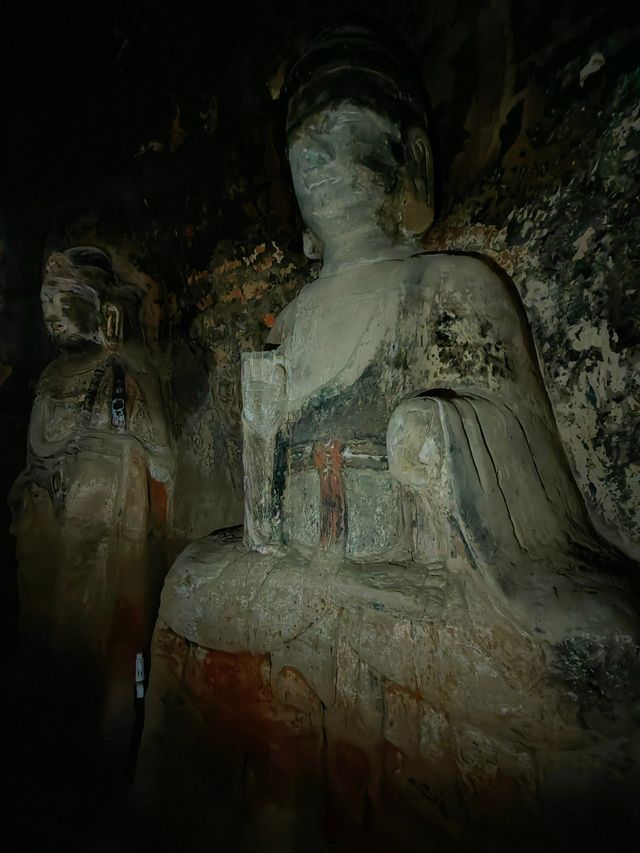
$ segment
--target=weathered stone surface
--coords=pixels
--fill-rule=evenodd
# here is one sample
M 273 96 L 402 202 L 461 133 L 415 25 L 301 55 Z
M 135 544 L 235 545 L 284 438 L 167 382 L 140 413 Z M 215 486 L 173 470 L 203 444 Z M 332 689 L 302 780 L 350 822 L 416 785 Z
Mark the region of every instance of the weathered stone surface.
M 114 277 L 110 256 L 95 247 L 80 247 L 50 255 L 41 292 L 45 323 L 61 354 L 45 369 L 39 381 L 30 424 L 27 467 L 19 477 L 12 492 L 17 543 L 22 659 L 27 689 L 49 706 L 42 724 L 52 740 L 85 740 L 86 750 L 106 745 L 114 765 L 125 771 L 135 719 L 134 684 L 136 653 L 143 653 L 148 660 L 150 638 L 160 590 L 170 552 L 174 465 L 161 372 L 153 350 L 131 336 L 140 312 L 140 301 Z M 33 735 L 40 748 L 48 749 L 47 741 Z
M 586 48 L 554 68 L 554 49 L 546 45 L 538 52 L 515 59 L 519 73 L 505 78 L 501 109 L 504 113 L 502 150 L 494 152 L 493 171 L 477 178 L 466 198 L 450 203 L 445 216 L 425 241 L 428 248 L 479 252 L 497 261 L 513 278 L 525 305 L 554 413 L 579 486 L 597 524 L 634 554 L 638 538 L 640 483 L 637 454 L 638 411 L 635 404 L 638 351 L 637 232 L 639 187 L 638 168 L 638 72 L 629 52 L 635 37 L 621 28 L 599 36 Z M 471 138 L 452 168 L 462 182 L 470 184 L 467 168 L 477 154 Z M 577 21 L 564 34 L 568 41 L 587 20 Z
M 171 802 L 171 779 L 185 774 L 191 748 L 172 742 L 171 728 L 178 725 L 224 775 L 195 779 L 226 812 L 248 815 L 249 837 L 238 843 L 279 850 L 300 850 L 301 826 L 318 826 L 312 842 L 340 849 L 455 849 L 497 836 L 498 849 L 510 849 L 517 826 L 538 844 L 547 818 L 554 833 L 571 805 L 556 784 L 579 767 L 583 780 L 569 825 L 610 785 L 620 792 L 637 784 L 638 613 L 628 585 L 629 561 L 594 530 L 570 472 L 539 369 L 525 313 L 509 278 L 476 257 L 420 253 L 418 240 L 433 215 L 432 154 L 417 91 L 397 59 L 361 29 L 326 32 L 292 70 L 288 83 L 288 154 L 301 211 L 323 264 L 317 279 L 304 287 L 275 324 L 270 340 L 278 350 L 243 356 L 243 397 L 247 518 L 243 544 L 229 532 L 192 544 L 176 562 L 165 583 L 154 647 L 154 670 L 137 787 L 170 814 L 189 806 Z M 206 819 L 202 849 L 229 842 L 227 823 Z M 256 797 L 249 768 L 257 753 L 260 770 Z M 505 802 L 515 826 L 503 826 Z
M 240 531 L 193 543 L 169 577 L 163 593 L 163 617 L 156 627 L 152 681 L 136 792 L 167 817 L 169 827 L 188 836 L 200 851 L 234 842 L 241 849 L 299 850 L 304 849 L 372 849 L 431 850 L 508 849 L 516 841 L 530 851 L 558 841 L 564 819 L 577 822 L 558 779 L 581 776 L 580 810 L 617 804 L 629 807 L 638 782 L 638 735 L 628 704 L 629 667 L 637 669 L 636 650 L 622 635 L 605 647 L 597 639 L 576 665 L 583 670 L 576 680 L 562 660 L 564 652 L 527 633 L 492 601 L 479 575 L 462 560 L 449 560 L 446 565 L 338 564 L 326 557 L 287 559 L 244 552 Z M 576 701 L 575 687 L 589 669 L 590 690 Z M 205 791 L 211 810 L 200 810 Z M 619 664 L 622 682 L 616 683 L 615 666 Z
M 277 316 L 301 285 L 307 270 L 304 258 L 272 241 L 247 244 L 222 243 L 216 246 L 207 269 L 190 271 L 189 280 L 189 299 L 196 303 L 196 312 L 189 329 L 189 344 L 173 347 L 172 386 L 174 395 L 178 456 L 178 479 L 189 478 L 179 510 L 179 526 L 190 539 L 242 521 L 243 487 L 241 425 L 241 352 L 263 349 Z
M 9 10 L 4 18 L 6 77 L 21 84 L 6 87 L 2 141 L 2 213 L 8 236 L 0 319 L 10 326 L 0 339 L 6 378 L 0 386 L 0 416 L 3 438 L 0 477 L 5 495 L 22 464 L 33 385 L 49 354 L 42 340 L 38 294 L 44 238 L 67 193 L 84 195 L 101 208 L 98 235 L 106 221 L 105 198 L 118 225 L 143 243 L 177 309 L 163 320 L 163 347 L 170 341 L 176 355 L 173 384 L 181 442 L 174 506 L 182 537 L 205 534 L 214 527 L 224 448 L 233 444 L 239 469 L 239 432 L 229 443 L 220 426 L 229 396 L 217 394 L 218 377 L 239 376 L 239 351 L 261 348 L 267 329 L 262 318 L 278 311 L 308 275 L 300 264 L 292 289 L 244 265 L 260 245 L 298 246 L 299 229 L 278 136 L 281 85 L 292 54 L 322 26 L 364 6 L 339 0 L 301 1 L 293 7 L 200 5 L 194 18 L 183 6 L 108 5 L 72 19 L 53 6 L 34 15 L 24 6 Z M 636 110 L 637 9 L 629 0 L 576 5 L 575 0 L 546 2 L 390 3 L 368 0 L 365 12 L 408 41 L 430 92 L 443 169 L 444 233 L 433 232 L 426 248 L 481 251 L 510 272 L 523 298 L 558 427 L 584 499 L 626 547 L 637 535 L 636 434 L 633 390 L 637 265 L 635 130 L 618 135 Z M 218 272 L 192 285 L 191 273 L 215 271 L 225 263 L 242 263 L 240 271 L 273 283 L 267 309 L 261 298 L 218 300 L 219 285 L 227 295 L 227 274 Z M 5 676 L 10 681 L 15 629 L 12 572 L 14 540 L 7 532 L 0 542 L 3 581 Z M 32 774 L 21 787 L 8 764 L 9 791 L 28 791 L 35 827 L 46 824 L 46 834 L 64 824 L 47 795 L 35 805 Z M 311 513 L 321 483 L 315 470 L 290 474 L 307 480 L 307 541 L 317 541 L 320 520 Z M 589 673 L 580 648 L 567 650 L 566 667 L 577 685 Z M 245 320 L 256 330 L 256 337 L 234 349 L 233 334 Z M 419 545 L 425 551 L 443 532 L 439 525 L 423 525 Z M 221 336 L 233 358 L 223 364 L 214 344 Z M 237 430 L 240 394 L 236 383 L 233 414 Z M 19 721 L 26 707 L 18 690 L 15 694 Z M 67 801 L 76 804 L 78 785 L 72 783 Z M 42 820 L 46 801 L 53 819 Z M 578 787 L 577 773 L 564 787 Z

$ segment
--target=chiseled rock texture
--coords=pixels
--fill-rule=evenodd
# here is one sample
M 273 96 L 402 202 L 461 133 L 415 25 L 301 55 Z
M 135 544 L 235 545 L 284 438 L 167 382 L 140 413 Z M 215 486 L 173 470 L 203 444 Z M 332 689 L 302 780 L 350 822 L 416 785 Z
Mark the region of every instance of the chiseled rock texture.
M 637 255 L 640 187 L 640 75 L 629 51 L 638 31 L 611 22 L 590 40 L 587 35 L 602 9 L 563 27 L 567 48 L 582 29 L 583 47 L 556 64 L 563 48 L 538 41 L 539 34 L 534 25 L 525 56 L 517 37 L 514 72 L 503 77 L 499 132 L 472 135 L 451 168 L 459 184 L 470 189 L 466 199 L 454 201 L 427 240 L 428 248 L 478 252 L 493 259 L 512 276 L 525 306 L 558 427 L 577 482 L 598 526 L 631 553 L 637 550 L 640 527 L 640 471 L 637 448 L 640 425 L 637 392 L 639 328 Z M 493 168 L 472 183 L 466 173 L 474 158 L 484 159 Z M 484 109 L 499 98 L 485 94 Z
M 139 806 L 152 808 L 154 827 L 197 850 L 516 850 L 568 850 L 583 837 L 595 843 L 597 825 L 608 836 L 627 832 L 638 783 L 638 742 L 633 719 L 637 673 L 633 645 L 622 636 L 604 645 L 586 634 L 581 643 L 552 645 L 524 632 L 491 600 L 479 576 L 461 560 L 425 565 L 331 563 L 321 556 L 309 559 L 246 554 L 238 531 L 226 531 L 192 544 L 168 579 L 153 643 L 154 662 L 136 788 Z
M 199 27 L 179 8 L 151 16 L 133 4 L 115 25 L 110 8 L 74 22 L 75 31 L 52 9 L 40 32 L 24 27 L 36 42 L 28 52 L 17 38 L 4 56 L 24 84 L 8 108 L 7 126 L 21 128 L 25 99 L 33 121 L 46 130 L 41 144 L 25 148 L 23 132 L 15 131 L 5 159 L 2 312 L 37 340 L 40 324 L 37 294 L 44 240 L 64 203 L 89 205 L 98 212 L 94 230 L 100 235 L 111 221 L 131 238 L 167 289 L 168 299 L 153 298 L 163 317 L 163 343 L 174 346 L 175 387 L 183 393 L 176 415 L 186 446 L 181 450 L 185 505 L 180 521 L 186 538 L 207 534 L 217 501 L 211 484 L 226 464 L 222 447 L 234 447 L 233 464 L 239 465 L 239 422 L 219 424 L 220 403 L 228 403 L 231 380 L 238 399 L 239 365 L 231 338 L 241 325 L 253 338 L 237 351 L 261 348 L 273 318 L 309 277 L 300 257 L 300 226 L 278 134 L 282 124 L 280 92 L 286 70 L 305 42 L 348 13 L 343 0 L 325 0 L 321 9 L 308 0 L 285 12 L 265 5 L 252 9 L 199 10 Z M 526 307 L 549 395 L 581 491 L 599 521 L 626 546 L 638 545 L 639 523 L 637 367 L 638 325 L 638 122 L 637 23 L 633 1 L 578 5 L 572 0 L 523 3 L 479 1 L 470 4 L 405 2 L 402 6 L 370 0 L 365 11 L 409 44 L 429 92 L 443 175 L 438 226 L 427 239 L 428 250 L 476 251 L 492 257 L 513 277 Z M 0 386 L 5 430 L 17 452 L 24 443 L 29 411 L 29 388 L 46 362 L 41 342 L 35 353 L 24 351 L 24 334 L 0 342 Z M 6 493 L 19 467 L 6 454 L 0 473 Z M 55 54 L 64 54 L 68 78 L 60 85 Z M 59 123 L 72 129 L 63 135 L 48 114 L 55 107 Z M 1 544 L 10 563 L 11 541 L 5 532 Z M 190 488 L 202 498 L 196 507 L 188 497 Z M 41 97 L 43 78 L 51 85 L 47 98 Z M 280 277 L 289 266 L 288 247 L 296 268 Z M 76 98 L 65 98 L 71 78 Z M 114 180 L 96 180 L 95 169 Z
M 303 1 L 291 7 L 210 6 L 199 10 L 199 27 L 184 9 L 143 9 L 135 3 L 115 14 L 110 6 L 70 21 L 54 7 L 39 13 L 40 33 L 29 18 L 3 54 L 21 86 L 7 92 L 6 124 L 9 129 L 2 206 L 6 232 L 0 259 L 0 325 L 12 331 L 0 340 L 0 419 L 4 433 L 0 477 L 5 494 L 21 466 L 34 382 L 45 360 L 37 295 L 44 238 L 64 195 L 88 197 L 99 210 L 113 206 L 117 227 L 144 245 L 169 293 L 166 301 L 150 300 L 163 314 L 163 346 L 171 341 L 177 426 L 181 436 L 176 504 L 183 537 L 201 536 L 217 525 L 210 512 L 240 513 L 237 479 L 233 502 L 222 506 L 214 491 L 228 460 L 220 448 L 233 449 L 232 462 L 239 468 L 239 351 L 260 348 L 277 313 L 309 275 L 301 266 L 279 278 L 290 262 L 277 260 L 288 243 L 299 250 L 299 232 L 286 165 L 278 150 L 279 92 L 286 66 L 305 40 L 346 14 L 345 0 Z M 638 339 L 638 94 L 636 10 L 633 2 L 578 4 L 571 0 L 527 4 L 481 0 L 470 4 L 406 2 L 399 4 L 370 0 L 365 10 L 410 43 L 430 93 L 443 167 L 441 229 L 433 231 L 425 248 L 482 252 L 510 272 L 525 303 L 548 394 L 582 494 L 624 545 L 638 541 L 637 421 L 635 353 Z M 7 511 L 0 535 L 2 566 L 14 565 Z M 575 648 L 566 654 L 567 672 L 590 674 L 591 666 Z M 12 608 L 2 623 L 9 649 L 16 640 Z M 10 575 L 2 573 L 3 603 L 15 597 Z M 239 328 L 251 328 L 253 340 L 238 346 L 233 338 Z M 100 212 L 98 234 L 107 216 Z M 187 799 L 198 796 L 189 784 Z
M 308 272 L 304 257 L 273 240 L 262 239 L 246 243 L 223 241 L 217 245 L 206 268 L 191 271 L 188 282 L 189 300 L 195 303 L 195 315 L 190 322 L 188 340 L 175 340 L 171 347 L 171 384 L 177 465 L 175 525 L 183 543 L 223 527 L 242 522 L 243 479 L 242 464 L 240 362 L 242 352 L 262 349 L 277 316 L 298 290 Z M 179 328 L 182 312 L 176 309 L 173 319 Z
M 174 489 L 174 463 L 167 415 L 166 386 L 156 351 L 142 337 L 143 302 L 140 293 L 115 275 L 111 257 L 96 246 L 79 246 L 62 253 L 53 253 L 47 261 L 41 293 L 44 322 L 59 352 L 40 377 L 31 414 L 26 465 L 10 492 L 18 564 L 21 692 L 28 707 L 44 705 L 48 711 L 30 727 L 30 745 L 42 754 L 58 750 L 61 757 L 79 746 L 91 755 L 108 745 L 109 763 L 125 771 L 137 716 L 133 700 L 136 654 L 147 655 L 171 542 Z
M 426 122 L 413 108 L 411 84 L 360 30 L 322 35 L 288 77 L 287 150 L 300 211 L 324 257 L 320 275 L 289 304 L 272 332 L 279 350 L 242 356 L 245 497 L 244 544 L 223 533 L 193 545 L 177 560 L 166 582 L 154 643 L 154 661 L 136 790 L 151 814 L 203 850 L 233 845 L 246 850 L 471 849 L 570 849 L 596 809 L 607 826 L 630 830 L 637 782 L 637 621 L 630 586 L 618 577 L 633 566 L 593 528 L 569 471 L 519 299 L 504 275 L 473 257 L 420 252 L 416 242 L 429 223 L 413 228 L 406 211 L 428 206 L 430 165 Z

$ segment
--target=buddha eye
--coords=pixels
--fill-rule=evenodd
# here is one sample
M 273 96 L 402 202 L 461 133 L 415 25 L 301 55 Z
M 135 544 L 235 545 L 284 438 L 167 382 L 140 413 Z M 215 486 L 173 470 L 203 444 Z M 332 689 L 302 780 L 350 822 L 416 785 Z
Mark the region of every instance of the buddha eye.
M 305 149 L 302 155 L 302 159 L 306 166 L 310 168 L 317 168 L 329 164 L 334 158 L 334 151 L 329 147 L 318 149 L 320 148 Z

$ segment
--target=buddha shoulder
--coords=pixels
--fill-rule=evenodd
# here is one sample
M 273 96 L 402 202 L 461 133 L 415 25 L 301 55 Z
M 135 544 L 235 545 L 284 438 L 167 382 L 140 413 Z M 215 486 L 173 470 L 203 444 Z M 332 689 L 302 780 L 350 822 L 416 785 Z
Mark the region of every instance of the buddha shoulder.
M 295 297 L 292 301 L 287 304 L 277 316 L 276 320 L 270 331 L 267 339 L 267 343 L 270 348 L 279 347 L 290 334 L 293 328 L 298 304 L 298 297 Z
M 415 310 L 420 302 L 430 310 L 448 310 L 459 316 L 475 316 L 514 329 L 526 322 L 524 310 L 517 290 L 507 275 L 494 270 L 489 263 L 475 256 L 442 253 L 430 254 L 415 255 L 407 261 L 409 268 L 408 274 L 404 277 L 405 301 Z
M 481 298 L 488 302 L 495 301 L 503 301 L 518 305 L 520 301 L 515 287 L 506 274 L 501 274 L 493 269 L 489 261 L 471 255 L 446 253 L 423 253 L 412 256 L 407 262 L 412 274 L 405 277 L 408 283 L 433 293 L 458 292 Z

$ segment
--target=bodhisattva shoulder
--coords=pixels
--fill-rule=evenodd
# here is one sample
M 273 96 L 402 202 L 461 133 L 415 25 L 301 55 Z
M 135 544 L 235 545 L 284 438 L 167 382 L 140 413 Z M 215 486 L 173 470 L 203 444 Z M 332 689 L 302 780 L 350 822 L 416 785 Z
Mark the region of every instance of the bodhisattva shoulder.
M 75 370 L 69 370 L 68 359 L 66 353 L 59 353 L 56 357 L 45 366 L 41 373 L 36 386 L 36 393 L 42 393 L 65 385 L 74 374 L 85 372 L 82 370 L 78 370 L 77 365 Z

